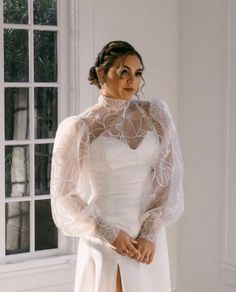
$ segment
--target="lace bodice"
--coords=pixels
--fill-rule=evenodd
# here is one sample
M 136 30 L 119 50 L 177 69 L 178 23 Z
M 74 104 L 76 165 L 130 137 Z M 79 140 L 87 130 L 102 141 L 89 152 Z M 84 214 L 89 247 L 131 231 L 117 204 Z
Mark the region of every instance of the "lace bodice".
M 96 139 L 102 139 L 107 142 L 112 141 L 111 147 L 108 151 L 112 151 L 112 158 L 117 157 L 116 161 L 117 168 L 121 159 L 124 149 L 137 152 L 150 134 L 156 143 L 156 155 L 153 156 L 150 167 L 150 179 L 148 183 L 145 199 L 142 203 L 140 218 L 141 226 L 138 235 L 154 242 L 162 224 L 169 224 L 178 219 L 184 210 L 182 183 L 183 173 L 183 163 L 179 143 L 175 126 L 167 105 L 163 100 L 139 101 L 133 98 L 128 100 L 110 98 L 100 95 L 98 103 L 89 108 L 81 114 L 67 118 L 59 125 L 55 140 L 53 152 L 51 178 L 51 200 L 53 217 L 56 224 L 66 235 L 75 236 L 91 235 L 102 238 L 111 244 L 119 233 L 120 227 L 109 220 L 93 198 L 91 188 L 91 169 L 95 164 L 91 162 L 91 147 L 96 147 Z M 99 157 L 101 163 L 109 154 Z M 103 168 L 100 169 L 102 183 L 102 174 Z M 140 158 L 134 162 L 138 165 Z M 130 160 L 126 152 L 126 160 Z M 119 146 L 126 145 L 125 149 Z M 114 166 L 110 171 L 115 171 Z

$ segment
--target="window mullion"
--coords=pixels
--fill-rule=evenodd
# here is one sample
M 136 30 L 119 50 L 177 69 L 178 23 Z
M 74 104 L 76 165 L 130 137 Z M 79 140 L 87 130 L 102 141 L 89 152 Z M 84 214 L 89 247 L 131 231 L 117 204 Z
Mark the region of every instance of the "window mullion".
M 0 234 L 3 236 L 0 236 L 0 257 L 3 257 L 5 254 L 5 235 L 5 221 L 5 186 L 4 163 L 5 159 L 4 134 L 4 130 L 2 127 L 4 124 L 4 69 L 4 58 L 3 35 L 3 0 L 0 0 L 0 98 L 0 112 L 0 123 L 1 127 L 0 136 L 0 159 L 1 163 L 0 168 Z
M 34 179 L 35 175 L 35 169 L 34 164 L 35 166 L 35 161 L 34 148 L 35 150 L 33 139 L 34 141 L 34 106 L 33 93 L 33 89 L 31 86 L 30 91 L 30 113 L 29 117 L 30 121 L 29 120 L 30 126 L 30 176 L 30 204 L 30 252 L 34 252 L 35 240 L 35 215 L 34 217 L 35 211 L 34 213 L 35 207 L 34 200 L 35 186 Z
M 33 1 L 28 0 L 29 25 L 28 27 L 29 31 L 29 109 L 30 107 L 29 113 L 30 139 L 30 177 L 29 175 L 30 181 L 30 252 L 34 252 L 35 240 L 35 223 L 34 212 L 35 208 L 34 203 L 34 92 L 33 88 L 34 76 L 34 46 L 33 37 L 34 39 L 33 32 Z
M 5 254 L 5 203 L 5 174 L 4 176 L 5 165 L 4 160 L 5 162 L 5 157 L 4 136 L 4 132 L 2 129 L 0 132 L 0 161 L 2 162 L 0 168 L 0 234 L 3 236 L 0 236 L 0 256 L 4 256 Z M 4 126 L 4 100 L 2 97 L 0 100 L 0 124 Z M 4 90 L 3 86 L 0 86 L 0 96 L 4 96 Z
M 42 82 L 38 83 L 36 82 L 32 84 L 33 83 L 27 82 L 19 82 L 21 83 L 15 82 L 5 82 L 5 87 L 27 87 L 31 86 L 38 87 L 58 87 L 62 86 L 60 84 L 55 82 L 55 83 L 50 82 L 46 83 Z
M 0 0 L 0 25 L 4 24 L 3 23 L 3 0 Z
M 4 28 L 9 29 L 7 28 L 14 29 L 27 29 L 29 28 L 29 24 L 8 24 L 4 23 L 3 26 Z M 34 25 L 34 29 L 36 30 L 51 31 L 57 31 L 58 29 L 57 27 L 53 26 L 46 25 L 48 26 L 42 25 Z M 30 26 L 32 26 L 31 24 Z
M 5 200 L 6 203 L 17 202 L 23 202 L 30 201 L 32 198 L 29 196 L 24 196 L 26 197 L 21 197 L 7 198 Z
M 3 7 L 2 1 L 4 0 L 0 0 L 0 83 L 1 87 L 0 88 L 3 89 L 4 75 L 4 52 L 3 41 L 4 37 L 3 30 L 3 22 L 2 24 L 3 18 L 3 12 L 2 5 Z

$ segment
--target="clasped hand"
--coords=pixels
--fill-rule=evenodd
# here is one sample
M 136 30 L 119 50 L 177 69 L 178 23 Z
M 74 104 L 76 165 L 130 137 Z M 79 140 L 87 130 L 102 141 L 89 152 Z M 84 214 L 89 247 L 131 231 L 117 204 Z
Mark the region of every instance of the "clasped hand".
M 115 251 L 124 256 L 128 256 L 138 261 L 143 263 L 150 264 L 152 261 L 154 256 L 155 250 L 155 244 L 152 242 L 143 238 L 139 237 L 136 239 L 133 238 L 123 230 L 120 230 L 119 234 L 118 235 L 112 244 L 112 247 Z

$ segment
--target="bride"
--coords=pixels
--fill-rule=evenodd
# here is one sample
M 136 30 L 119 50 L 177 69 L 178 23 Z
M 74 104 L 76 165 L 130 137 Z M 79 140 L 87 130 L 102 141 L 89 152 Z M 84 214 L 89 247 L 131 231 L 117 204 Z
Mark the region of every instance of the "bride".
M 183 171 L 182 158 L 176 129 L 167 104 L 162 100 L 145 100 L 138 98 L 144 84 L 143 73 L 144 67 L 142 57 L 129 43 L 121 41 L 112 41 L 105 46 L 97 56 L 94 66 L 89 71 L 89 82 L 98 87 L 101 93 L 97 103 L 78 115 L 67 118 L 58 126 L 53 152 L 51 178 L 51 202 L 53 217 L 58 228 L 67 236 L 80 236 L 74 292 L 171 292 L 169 265 L 165 226 L 177 220 L 184 210 L 182 185 Z

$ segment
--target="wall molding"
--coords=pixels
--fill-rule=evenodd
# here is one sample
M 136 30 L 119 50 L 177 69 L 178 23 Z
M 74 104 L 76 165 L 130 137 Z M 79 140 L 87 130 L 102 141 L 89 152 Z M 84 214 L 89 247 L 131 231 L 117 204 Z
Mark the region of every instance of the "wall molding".
M 236 287 L 236 267 L 235 265 L 231 265 L 226 263 L 222 263 L 220 264 L 221 268 L 221 276 L 224 284 L 229 287 Z
M 79 77 L 80 77 L 79 73 L 79 68 L 80 64 L 79 59 L 79 51 L 80 45 L 79 47 L 80 39 L 80 14 L 79 3 L 80 1 L 75 0 L 71 0 L 70 3 L 70 14 L 71 18 L 70 25 L 70 60 L 70 79 L 69 104 L 68 115 L 74 114 L 78 112 L 79 112 L 79 104 L 80 94 Z
M 0 275 L 1 289 L 4 289 L 4 292 L 9 292 L 16 291 L 16 286 L 18 291 L 31 291 L 31 289 L 41 289 L 39 291 L 54 291 L 53 288 L 63 286 L 64 291 L 70 291 L 69 287 L 73 284 L 75 271 L 76 259 L 76 255 L 70 255 L 68 256 L 61 256 L 48 259 L 32 260 L 27 262 L 15 264 L 11 264 L 0 266 Z
M 220 264 L 222 280 L 225 285 L 229 287 L 236 287 L 236 248 L 234 247 L 236 242 L 236 229 L 232 227 L 236 218 L 235 211 L 235 205 L 236 203 L 234 190 L 235 180 L 233 179 L 235 171 L 235 165 L 232 164 L 232 161 L 236 161 L 236 155 L 233 149 L 236 144 L 235 120 L 233 113 L 236 109 L 236 104 L 234 101 L 234 97 L 236 89 L 233 78 L 235 78 L 236 66 L 236 54 L 235 50 L 236 44 L 236 23 L 235 19 L 236 13 L 236 2 L 229 0 L 227 2 L 228 7 L 227 12 L 227 17 L 228 21 L 227 26 L 227 76 L 226 83 L 227 81 L 226 108 L 225 112 L 226 116 L 225 134 L 226 140 L 226 153 L 225 176 L 225 192 L 223 225 L 222 248 L 222 261 Z

